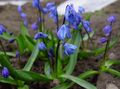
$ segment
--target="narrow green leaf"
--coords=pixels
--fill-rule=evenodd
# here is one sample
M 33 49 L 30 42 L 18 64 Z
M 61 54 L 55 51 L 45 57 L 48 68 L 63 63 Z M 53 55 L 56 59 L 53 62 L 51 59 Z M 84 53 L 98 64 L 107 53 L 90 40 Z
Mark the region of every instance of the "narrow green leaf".
M 26 35 L 29 36 L 28 29 L 24 26 L 23 22 L 20 26 L 20 30 L 22 35 Z
M 7 52 L 5 53 L 9 56 L 15 57 L 16 54 L 13 52 Z M 0 51 L 0 56 L 1 54 L 4 55 L 4 52 Z
M 51 70 L 50 66 L 48 62 L 45 63 L 44 71 L 45 75 L 49 78 L 52 78 L 51 74 Z
M 108 68 L 109 68 L 113 65 L 117 65 L 120 64 L 120 61 L 118 60 L 110 60 L 106 61 L 104 66 Z
M 11 78 L 4 78 L 0 76 L 0 82 L 9 84 L 16 85 L 16 81 Z
M 76 83 L 82 87 L 88 89 L 97 89 L 95 86 L 84 80 L 80 78 L 75 77 L 70 75 L 63 75 L 60 77 L 65 78 L 71 80 L 71 81 Z
M 119 77 L 120 77 L 120 72 L 116 70 L 109 68 L 107 68 L 103 71 L 106 72 L 107 72 Z
M 82 79 L 86 79 L 99 73 L 97 71 L 89 70 L 91 71 L 86 71 L 86 72 L 79 75 L 78 77 Z M 65 82 L 61 84 L 51 89 L 67 89 L 73 86 L 74 84 L 74 82 Z
M 84 41 L 87 41 L 89 39 L 88 34 L 85 34 L 83 38 Z M 91 38 L 92 38 L 95 32 L 96 31 L 91 31 L 93 32 L 89 33 L 90 37 Z
M 74 42 L 75 43 L 73 44 L 77 46 L 77 48 L 74 54 L 70 56 L 69 62 L 65 69 L 66 69 L 66 74 L 71 74 L 73 71 L 77 62 L 77 58 L 79 50 L 80 45 L 81 37 L 78 31 L 76 37 L 76 38 Z
M 15 38 L 9 34 L 10 33 L 4 32 L 1 36 L 0 34 L 0 38 L 2 38 L 6 40 L 8 40 L 12 38 Z
M 23 54 L 24 53 L 26 48 L 27 48 L 25 44 L 24 37 L 21 35 L 19 35 L 16 39 L 19 49 L 20 53 Z
M 31 55 L 24 68 L 22 69 L 28 71 L 32 68 L 33 64 L 37 58 L 39 51 L 38 47 L 38 43 L 37 43 L 33 50 L 32 54 Z
M 20 87 L 17 89 L 28 89 L 30 88 L 26 85 L 22 86 L 24 87 Z

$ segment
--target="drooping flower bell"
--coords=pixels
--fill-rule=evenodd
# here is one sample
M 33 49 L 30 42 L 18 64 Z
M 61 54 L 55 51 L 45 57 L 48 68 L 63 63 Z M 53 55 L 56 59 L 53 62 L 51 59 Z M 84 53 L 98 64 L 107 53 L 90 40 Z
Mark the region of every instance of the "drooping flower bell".
M 38 9 L 40 9 L 40 1 L 38 0 L 33 0 L 32 4 L 34 5 L 32 6 Z
M 109 25 L 108 25 L 104 27 L 103 30 L 104 34 L 107 36 L 109 36 L 111 31 L 112 31 L 112 27 Z
M 38 30 L 38 24 L 36 22 L 31 25 L 32 30 Z
M 18 8 L 17 9 L 19 14 L 22 13 L 22 6 L 18 6 Z
M 20 52 L 18 51 L 16 51 L 16 56 L 14 57 L 19 58 L 20 56 Z
M 8 78 L 10 73 L 9 74 L 9 69 L 8 71 L 7 67 L 3 67 L 2 71 L 2 75 L 4 78 Z
M 6 33 L 6 28 L 1 24 L 0 25 L 0 35 L 2 35 L 5 31 Z
M 16 39 L 13 38 L 9 39 L 9 43 L 13 43 L 15 40 Z
M 56 5 L 55 4 L 54 2 L 49 2 L 46 4 L 46 8 L 49 10 Z
M 75 28 L 73 29 L 78 29 L 78 25 L 80 24 L 81 20 L 81 16 L 74 10 L 73 5 L 68 5 L 66 6 L 65 15 L 65 20 L 69 22 L 69 24 L 73 26 Z
M 78 46 L 72 45 L 74 44 L 65 43 L 64 46 L 64 52 L 66 55 L 70 55 L 74 53 L 77 47 Z
M 115 16 L 111 16 L 107 18 L 107 20 L 109 23 L 113 23 L 116 22 L 116 17 Z
M 38 45 L 39 50 L 46 50 L 46 47 L 44 43 L 42 42 L 41 41 Z
M 90 22 L 88 21 L 83 20 L 82 23 L 83 26 L 86 31 L 87 29 L 87 32 L 92 32 L 93 30 L 90 26 Z
M 106 37 L 102 37 L 100 40 L 100 43 L 106 43 L 107 39 Z
M 49 12 L 50 19 L 51 17 L 55 23 L 58 23 L 58 16 L 57 7 L 55 6 L 51 7 L 49 9 L 50 14 Z
M 57 33 L 57 35 L 60 40 L 64 40 L 66 37 L 69 38 L 71 37 L 70 29 L 68 25 L 62 25 L 59 29 Z
M 37 32 L 39 33 L 35 34 L 34 39 L 36 39 L 36 40 L 40 38 L 47 38 L 48 36 L 48 35 L 41 32 Z
M 85 13 L 85 9 L 83 7 L 79 6 L 78 11 L 78 13 L 82 14 Z

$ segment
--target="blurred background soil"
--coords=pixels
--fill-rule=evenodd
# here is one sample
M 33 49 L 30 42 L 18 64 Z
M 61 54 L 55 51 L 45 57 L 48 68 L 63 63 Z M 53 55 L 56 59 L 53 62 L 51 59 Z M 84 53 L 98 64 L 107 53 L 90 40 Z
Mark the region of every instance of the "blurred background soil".
M 108 16 L 115 15 L 117 19 L 116 23 L 113 26 L 113 34 L 112 36 L 114 37 L 120 34 L 120 0 L 118 0 L 118 1 L 114 3 L 99 11 L 97 11 L 93 13 L 92 14 L 91 20 L 92 28 L 96 29 L 96 33 L 93 39 L 97 45 L 100 45 L 97 47 L 101 47 L 103 45 L 99 44 L 99 42 L 100 37 L 104 36 L 103 35 L 103 30 L 102 32 L 103 27 L 107 24 L 106 20 Z M 0 6 L 0 24 L 4 24 L 7 28 L 9 32 L 10 31 L 16 34 L 18 34 L 20 29 L 20 23 L 21 19 L 17 11 L 17 7 L 15 6 L 7 5 L 5 6 Z M 97 82 L 96 83 L 98 89 L 106 89 L 106 86 L 110 83 L 112 83 L 116 85 L 118 89 L 120 89 L 120 79 L 110 75 L 111 74 L 104 73 L 106 74 L 101 74 L 98 78 Z M 79 60 L 75 70 L 75 73 L 73 74 L 77 75 L 84 71 L 92 68 L 96 68 L 97 64 L 96 60 L 95 58 L 91 58 L 86 60 L 89 60 L 87 61 L 83 61 Z M 29 27 L 30 33 L 33 34 L 33 31 L 31 29 L 31 24 L 36 21 L 37 17 L 37 11 L 32 7 L 30 3 L 27 4 L 23 6 L 25 14 L 26 12 L 28 16 Z M 111 49 L 109 53 L 111 58 L 111 55 L 116 59 L 120 60 L 120 43 L 118 43 L 115 47 Z M 50 88 L 48 84 L 47 86 L 40 83 L 35 84 L 31 85 L 31 89 L 48 89 Z M 46 29 L 51 29 L 55 30 L 55 26 L 52 20 L 48 20 L 48 16 L 46 16 L 45 20 L 47 20 L 46 25 L 47 26 Z M 73 87 L 69 89 L 84 89 L 76 85 Z M 53 0 L 58 4 L 65 0 Z M 8 89 L 8 87 L 6 88 L 1 87 L 2 85 L 6 86 L 6 83 L 5 85 L 0 83 L 0 89 Z M 119 70 L 120 72 L 119 65 L 118 67 L 117 67 Z M 45 1 L 43 4 L 44 7 L 45 3 Z

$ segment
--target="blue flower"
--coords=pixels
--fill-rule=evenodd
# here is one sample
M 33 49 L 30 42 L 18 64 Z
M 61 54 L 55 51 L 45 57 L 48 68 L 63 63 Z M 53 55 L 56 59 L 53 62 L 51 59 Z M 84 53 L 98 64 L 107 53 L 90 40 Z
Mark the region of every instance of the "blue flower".
M 28 27 L 28 22 L 26 18 L 23 22 L 25 27 Z
M 72 45 L 74 44 L 65 43 L 64 46 L 64 52 L 66 55 L 70 55 L 74 53 L 77 47 L 78 46 Z
M 59 30 L 58 29 L 57 35 L 60 40 L 64 40 L 66 37 L 69 38 L 71 37 L 70 28 L 69 29 L 68 25 L 62 25 Z
M 39 51 L 40 50 L 46 50 L 46 47 L 44 43 L 42 42 L 38 44 Z
M 40 32 L 36 34 L 35 33 L 34 39 L 36 39 L 36 40 L 40 38 L 47 38 L 48 36 L 48 35 L 41 32 Z
M 47 3 L 46 7 L 49 11 L 50 9 L 50 8 L 55 6 L 55 3 L 54 2 L 50 2 L 48 3 Z
M 50 8 L 49 11 L 50 12 L 49 15 L 53 20 L 56 24 L 58 21 L 58 14 L 56 6 L 54 6 Z
M 38 0 L 33 0 L 33 4 L 32 2 L 33 6 L 34 7 L 38 9 L 40 9 L 40 1 Z
M 73 7 L 72 5 L 67 5 L 66 8 L 65 13 L 65 17 L 66 21 L 68 21 L 70 25 L 71 25 L 76 29 L 78 29 L 78 25 L 80 24 L 81 20 L 81 16 L 77 13 L 76 12 Z
M 48 57 L 50 58 L 54 57 L 54 49 L 52 48 L 50 48 L 48 52 Z
M 42 11 L 43 14 L 47 14 L 48 13 L 48 9 L 47 8 L 43 8 Z
M 22 6 L 18 6 L 17 10 L 18 10 L 19 13 L 22 13 Z
M 104 37 L 103 37 L 100 39 L 100 43 L 104 43 L 108 40 Z
M 33 30 L 38 30 L 38 26 L 36 22 L 32 24 L 31 27 Z
M 2 75 L 4 78 L 8 78 L 9 76 L 9 69 L 8 71 L 7 67 L 4 67 L 2 70 Z
M 9 43 L 13 43 L 15 40 L 16 39 L 13 38 L 9 39 Z
M 92 32 L 93 30 L 90 26 L 90 22 L 88 21 L 83 20 L 82 23 L 83 26 L 86 31 L 87 29 L 87 32 Z
M 27 14 L 22 12 L 20 15 L 21 15 L 22 19 L 26 19 L 27 18 Z
M 109 36 L 111 31 L 112 31 L 112 27 L 109 25 L 108 25 L 104 27 L 103 30 L 104 34 L 107 36 Z
M 81 15 L 82 14 L 85 13 L 85 9 L 83 7 L 79 6 L 78 11 Z
M 116 17 L 115 16 L 111 16 L 107 18 L 107 20 L 109 23 L 113 23 L 116 22 Z
M 0 25 L 0 35 L 2 35 L 5 31 L 6 33 L 6 28 L 1 24 Z
M 20 55 L 19 51 L 16 51 L 16 56 L 14 57 L 18 58 Z

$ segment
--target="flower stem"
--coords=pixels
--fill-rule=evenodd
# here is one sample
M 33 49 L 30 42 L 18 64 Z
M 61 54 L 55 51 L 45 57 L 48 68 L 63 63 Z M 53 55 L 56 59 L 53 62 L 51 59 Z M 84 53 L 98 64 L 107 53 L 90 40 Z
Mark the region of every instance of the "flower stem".
M 0 39 L 0 44 L 4 53 L 5 57 L 6 55 L 7 57 L 6 52 L 3 45 L 1 40 Z

